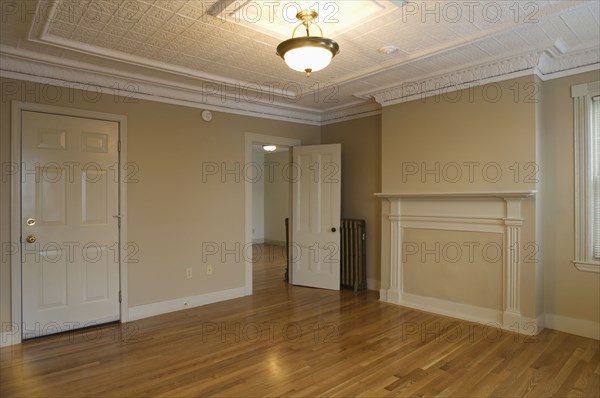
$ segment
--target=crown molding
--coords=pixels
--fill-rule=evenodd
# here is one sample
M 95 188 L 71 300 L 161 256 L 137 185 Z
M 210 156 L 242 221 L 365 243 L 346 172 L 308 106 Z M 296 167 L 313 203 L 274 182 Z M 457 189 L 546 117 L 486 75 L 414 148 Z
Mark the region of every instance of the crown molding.
M 566 70 L 559 71 L 546 74 L 543 74 L 537 70 L 535 72 L 536 76 L 537 76 L 543 81 L 547 81 L 579 74 L 594 71 L 600 71 L 600 62 L 597 63 L 594 63 L 589 65 L 578 67 Z
M 183 83 L 140 74 L 135 75 L 115 69 L 49 55 L 40 56 L 34 52 L 0 45 L 0 68 L 1 76 L 40 83 L 54 85 L 106 94 L 126 96 L 133 100 L 142 99 L 193 107 L 228 113 L 315 125 L 321 125 L 321 115 L 320 111 L 277 100 L 273 97 L 251 101 L 245 100 L 239 90 L 191 79 Z
M 384 87 L 355 94 L 357 98 L 368 100 L 373 99 L 384 107 L 437 95 L 444 94 L 468 88 L 530 75 L 537 75 L 542 81 L 596 69 L 600 63 L 600 51 L 596 47 L 564 54 L 564 46 L 560 43 L 555 43 L 552 47 L 525 54 L 521 54 L 455 71 L 447 71 L 443 73 L 388 87 Z
M 40 56 L 38 52 L 0 45 L 0 74 L 5 77 L 108 94 L 129 95 L 134 98 L 174 104 L 227 113 L 314 125 L 326 125 L 381 114 L 382 107 L 477 86 L 524 76 L 536 75 L 543 81 L 598 69 L 600 65 L 600 49 L 589 48 L 564 54 L 564 46 L 558 43 L 546 50 L 541 50 L 525 55 L 517 55 L 494 62 L 483 63 L 460 70 L 450 71 L 394 86 L 381 88 L 355 94 L 357 101 L 327 109 L 316 109 L 299 106 L 271 95 L 259 100 L 248 101 L 226 83 L 214 83 L 187 76 L 184 82 L 166 78 L 132 73 L 119 69 L 51 55 Z M 221 87 L 216 93 L 214 87 Z
M 261 101 L 246 101 L 233 89 L 223 86 L 216 94 L 214 90 L 215 84 L 211 82 L 195 81 L 186 84 L 150 76 L 138 74 L 134 75 L 124 71 L 49 55 L 42 58 L 35 52 L 6 46 L 0 46 L 0 75 L 4 77 L 44 84 L 54 85 L 109 95 L 122 95 L 133 100 L 140 99 L 198 108 L 227 113 L 300 123 L 312 125 L 330 124 L 380 114 L 382 108 L 377 102 L 360 100 L 325 110 L 317 110 L 279 101 L 272 97 Z
M 554 55 L 549 52 L 542 54 L 538 67 L 538 69 L 542 75 L 542 80 L 547 80 L 552 76 L 557 76 L 558 73 L 564 73 L 573 70 L 577 70 L 581 68 L 598 66 L 600 62 L 600 49 L 596 48 L 590 48 L 568 54 L 558 54 Z
M 351 120 L 366 117 L 377 115 L 381 115 L 381 106 L 379 103 L 372 101 L 367 102 L 361 101 L 357 101 L 349 105 L 347 104 L 338 107 L 323 111 L 321 115 L 321 125 L 327 125 Z
M 404 82 L 400 85 L 392 86 L 355 94 L 356 97 L 364 99 L 373 99 L 384 107 L 441 94 L 444 94 L 475 86 L 533 74 L 534 69 L 538 64 L 542 51 L 524 55 L 519 55 L 497 61 L 481 64 L 460 70 L 447 72 L 409 82 Z

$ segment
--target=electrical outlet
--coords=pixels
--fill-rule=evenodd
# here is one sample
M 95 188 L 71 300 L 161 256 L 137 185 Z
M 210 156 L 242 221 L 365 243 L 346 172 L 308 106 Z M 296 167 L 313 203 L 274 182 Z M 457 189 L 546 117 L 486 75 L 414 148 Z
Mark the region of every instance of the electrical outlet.
M 207 270 L 206 268 L 207 275 L 212 275 L 213 271 L 213 266 L 209 264 L 208 266 L 207 264 Z
M 191 279 L 193 277 L 193 273 L 192 268 L 187 268 L 186 271 L 186 275 L 187 279 Z

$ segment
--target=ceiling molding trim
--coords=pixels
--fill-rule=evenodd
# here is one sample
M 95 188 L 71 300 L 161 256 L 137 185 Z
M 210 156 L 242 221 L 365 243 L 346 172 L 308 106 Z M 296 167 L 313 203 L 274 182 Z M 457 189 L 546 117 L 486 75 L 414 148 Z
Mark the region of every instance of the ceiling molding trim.
M 39 44 L 76 52 L 77 53 L 103 58 L 115 62 L 120 62 L 149 70 L 178 75 L 199 80 L 211 84 L 215 84 L 226 87 L 226 90 L 234 91 L 239 87 L 244 87 L 248 91 L 252 91 L 261 96 L 275 96 L 280 98 L 284 98 L 286 94 L 281 88 L 272 86 L 262 86 L 257 83 L 253 82 L 231 79 L 226 78 L 180 66 L 169 65 L 163 62 L 151 60 L 137 56 L 127 54 L 112 50 L 99 48 L 91 45 L 85 45 L 49 35 L 44 35 L 43 40 L 31 39 L 29 41 Z M 92 47 L 96 51 L 89 51 Z
M 50 0 L 48 1 L 38 1 L 36 8 L 36 12 L 28 32 L 28 40 L 41 37 L 44 33 L 48 31 L 51 22 L 57 20 L 56 15 L 57 9 L 59 5 L 59 0 Z
M 37 59 L 27 52 L 18 50 L 8 53 L 3 46 L 0 50 L 0 71 L 2 76 L 45 84 L 60 86 L 108 95 L 118 95 L 130 100 L 141 99 L 188 106 L 222 112 L 315 125 L 319 125 L 321 121 L 321 111 L 300 107 L 295 103 L 268 100 L 248 101 L 236 93 L 231 94 L 226 91 L 220 93 L 204 90 L 202 86 L 172 82 L 156 78 L 128 76 L 117 71 L 100 68 L 88 64 L 71 62 L 66 63 L 55 57 L 45 56 L 43 61 L 38 55 Z
M 379 103 L 371 101 L 369 102 L 358 102 L 351 105 L 334 109 L 323 111 L 321 119 L 321 125 L 327 125 L 376 115 L 381 115 L 381 106 Z
M 504 81 L 532 75 L 536 72 L 533 68 L 520 71 L 478 80 L 467 82 L 463 82 L 459 83 L 455 82 L 451 83 L 444 87 L 439 87 L 429 91 L 425 91 L 410 95 L 405 96 L 401 95 L 397 98 L 387 100 L 382 97 L 378 97 L 385 103 L 382 103 L 382 107 L 392 106 L 401 103 L 417 100 L 423 100 L 430 97 L 441 95 L 445 95 L 462 90 L 470 88 Z M 374 97 L 377 102 L 377 97 Z
M 134 100 L 145 100 L 195 108 L 199 109 L 225 113 L 283 121 L 303 124 L 320 126 L 321 122 L 306 120 L 299 120 L 288 117 L 277 115 L 273 113 L 259 113 L 252 111 L 246 111 L 239 109 L 234 109 L 215 106 L 189 101 L 160 97 L 154 95 L 144 94 L 137 94 Z M 62 86 L 81 90 L 84 88 L 75 86 L 77 83 L 37 76 L 29 75 L 17 72 L 8 72 L 0 69 L 0 77 L 55 86 Z M 108 95 L 113 95 L 113 89 L 108 89 L 103 87 L 87 85 L 88 89 L 94 96 L 100 93 Z M 32 97 L 40 93 L 35 92 L 31 92 Z M 95 90 L 89 90 L 93 87 Z M 27 100 L 27 96 L 23 99 Z
M 596 63 L 592 64 L 561 71 L 544 74 L 538 71 L 537 71 L 536 75 L 543 81 L 547 81 L 579 74 L 588 72 L 593 71 L 600 71 L 600 62 Z
M 501 81 L 532 74 L 538 64 L 542 51 L 526 55 L 521 55 L 452 72 L 442 74 L 413 82 L 407 82 L 387 88 L 355 94 L 356 97 L 364 99 L 374 99 L 384 107 L 418 99 L 422 99 L 432 96 L 445 94 L 480 85 Z
M 567 72 L 584 67 L 588 67 L 596 65 L 600 62 L 600 49 L 596 48 L 590 48 L 567 54 L 552 55 L 549 51 L 541 56 L 538 68 L 543 76 L 541 80 L 549 80 L 547 76 L 551 76 L 558 73 Z
M 479 65 L 452 72 L 445 73 L 415 81 L 354 94 L 358 98 L 369 100 L 373 99 L 384 107 L 406 102 L 438 95 L 443 95 L 468 88 L 507 80 L 529 75 L 535 75 L 544 80 L 561 77 L 592 70 L 600 63 L 600 50 L 593 48 L 565 54 L 558 54 L 554 51 L 540 50 L 528 54 L 515 56 L 494 62 Z

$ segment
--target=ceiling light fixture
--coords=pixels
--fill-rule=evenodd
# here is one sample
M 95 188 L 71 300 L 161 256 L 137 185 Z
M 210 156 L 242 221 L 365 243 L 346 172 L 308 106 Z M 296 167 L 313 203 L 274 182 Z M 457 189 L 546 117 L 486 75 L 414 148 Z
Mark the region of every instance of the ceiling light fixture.
M 263 145 L 263 149 L 267 152 L 272 152 L 276 151 L 277 147 L 274 145 Z
M 318 13 L 313 10 L 304 10 L 297 13 L 296 18 L 302 22 L 293 30 L 292 38 L 280 43 L 277 48 L 277 53 L 286 63 L 292 69 L 298 71 L 305 72 L 308 78 L 313 72 L 321 70 L 328 66 L 334 56 L 339 53 L 339 44 L 333 40 L 323 37 L 322 29 L 313 21 L 318 17 Z M 304 26 L 306 30 L 306 37 L 293 37 L 300 26 Z M 314 25 L 319 29 L 321 36 L 310 36 L 310 27 Z

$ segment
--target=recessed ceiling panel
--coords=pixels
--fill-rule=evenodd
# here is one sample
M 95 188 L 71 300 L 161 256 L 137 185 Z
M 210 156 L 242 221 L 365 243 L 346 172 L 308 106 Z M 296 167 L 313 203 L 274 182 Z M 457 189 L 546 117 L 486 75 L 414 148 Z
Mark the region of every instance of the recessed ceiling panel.
M 263 2 L 251 0 L 238 1 L 220 0 L 208 7 L 208 14 L 219 17 L 223 21 L 242 25 L 256 31 L 282 39 L 289 38 L 295 26 L 300 25 L 295 15 L 302 10 L 314 10 L 319 14 L 316 21 L 321 27 L 325 36 L 331 37 L 345 33 L 397 9 L 404 1 L 370 0 L 335 1 L 328 0 L 296 1 L 269 1 Z M 298 35 L 306 35 L 301 27 L 298 31 Z M 315 29 L 314 34 L 319 35 L 319 31 Z

